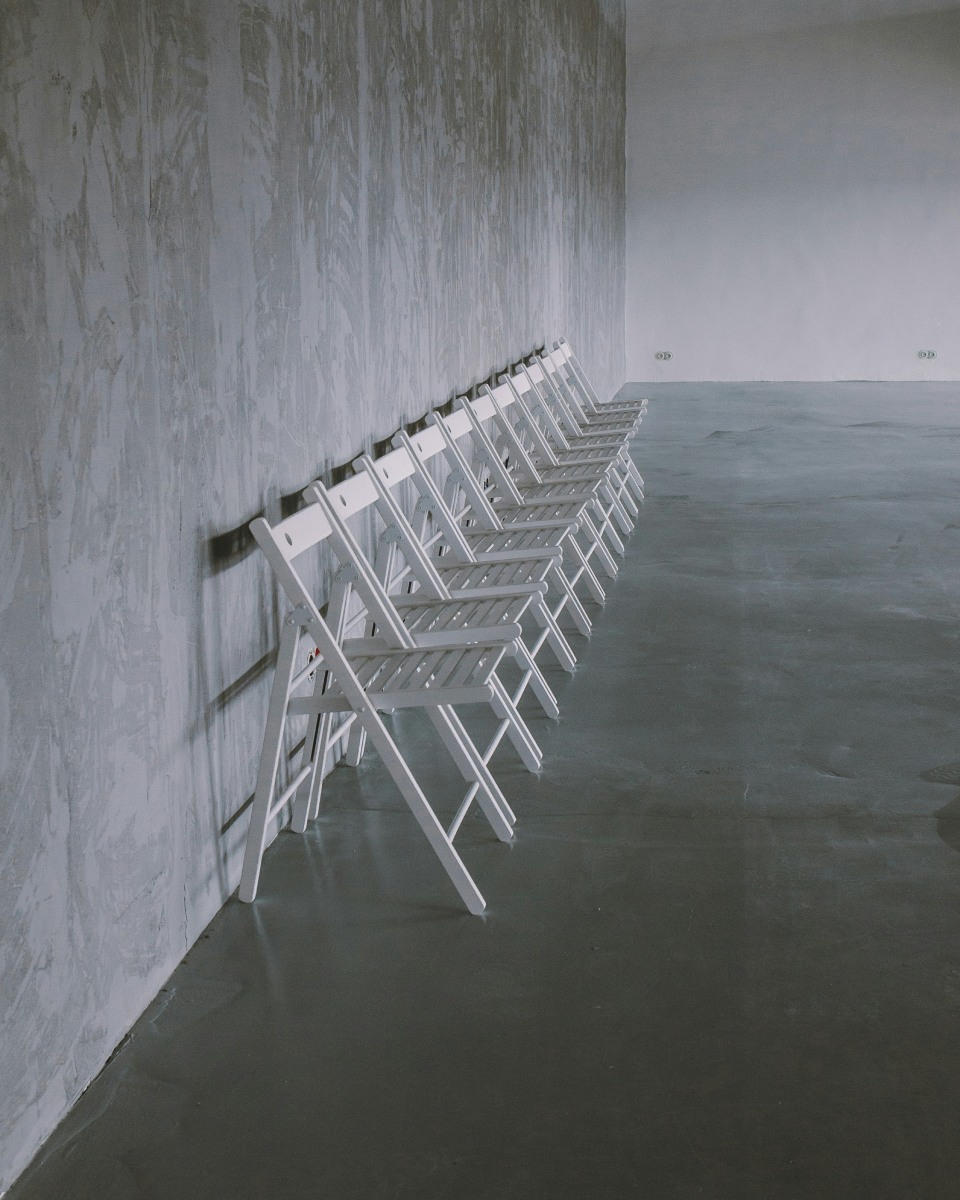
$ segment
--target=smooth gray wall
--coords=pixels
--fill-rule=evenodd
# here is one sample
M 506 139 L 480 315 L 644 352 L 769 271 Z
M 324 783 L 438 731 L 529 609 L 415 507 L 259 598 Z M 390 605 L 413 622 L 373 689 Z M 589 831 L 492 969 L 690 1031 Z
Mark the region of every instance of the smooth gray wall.
M 960 375 L 960 14 L 953 12 L 792 33 L 658 48 L 628 59 L 628 137 L 626 330 L 628 378 L 650 380 L 957 379 Z M 661 366 L 654 357 L 658 350 L 670 350 L 674 358 Z M 936 349 L 936 360 L 919 360 L 917 351 Z
M 623 382 L 624 40 L 622 0 L 390 0 L 232 2 L 228 0 L 8 1 L 0 14 L 0 265 L 2 269 L 0 603 L 0 1023 L 0 1191 L 26 1163 L 236 885 L 246 816 L 232 820 L 252 791 L 278 622 L 273 590 L 243 531 L 248 519 L 411 419 L 543 341 L 566 332 L 607 396 Z

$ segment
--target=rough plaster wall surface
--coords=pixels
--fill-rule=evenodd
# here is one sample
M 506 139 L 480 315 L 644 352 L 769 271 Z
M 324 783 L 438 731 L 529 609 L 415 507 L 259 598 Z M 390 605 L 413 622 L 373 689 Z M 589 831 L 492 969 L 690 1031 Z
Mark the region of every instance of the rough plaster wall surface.
M 257 511 L 279 512 L 279 499 L 545 339 L 566 331 L 606 395 L 623 382 L 624 24 L 622 0 L 433 2 L 137 0 L 122 4 L 10 1 L 0 12 L 0 261 L 2 267 L 0 513 L 0 1024 L 0 1191 L 16 1176 L 235 886 L 280 615 L 273 588 L 243 529 Z
M 828 29 L 658 50 L 628 60 L 627 325 L 628 377 L 699 380 L 957 379 L 960 375 L 960 247 L 957 218 L 960 189 L 960 13 L 952 12 Z M 674 353 L 669 363 L 655 361 L 659 349 Z M 918 359 L 920 349 L 935 349 L 937 359 Z

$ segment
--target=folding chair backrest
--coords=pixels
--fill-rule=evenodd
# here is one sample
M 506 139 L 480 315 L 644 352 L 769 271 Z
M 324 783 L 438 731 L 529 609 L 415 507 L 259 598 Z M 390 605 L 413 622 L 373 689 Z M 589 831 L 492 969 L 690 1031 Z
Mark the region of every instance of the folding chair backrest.
M 603 407 L 602 403 L 589 381 L 570 345 L 565 338 L 560 338 L 555 345 L 554 361 L 558 369 L 565 371 L 572 384 L 576 386 L 582 396 L 586 411 L 592 414 Z
M 323 514 L 330 529 L 329 542 L 342 566 L 335 577 L 338 588 L 351 588 L 359 597 L 371 619 L 377 626 L 379 635 L 394 647 L 414 647 L 414 639 L 399 616 L 383 582 L 347 524 L 346 514 L 359 512 L 377 500 L 371 479 L 365 475 L 359 475 L 348 481 L 353 486 L 348 491 L 342 484 L 328 491 L 320 481 L 313 482 L 304 493 Z
M 514 410 L 523 422 L 535 456 L 549 463 L 556 463 L 555 446 L 562 446 L 564 439 L 562 430 L 553 411 L 524 376 L 508 375 L 502 376 L 504 385 L 514 393 Z
M 366 453 L 354 462 L 369 478 L 377 495 L 376 507 L 384 526 L 385 547 L 396 547 L 396 551 L 402 554 L 420 589 L 432 596 L 449 598 L 449 592 L 437 571 L 427 549 L 418 535 L 394 492 L 399 485 L 411 476 L 423 475 L 435 489 L 436 485 L 426 468 L 405 447 L 376 462 Z M 379 574 L 389 592 L 394 575 L 392 564 Z M 388 553 L 385 560 L 390 564 L 394 554 Z M 458 535 L 460 531 L 452 522 Z
M 403 431 L 396 435 L 401 447 L 389 458 L 402 454 L 405 467 L 419 494 L 418 508 L 432 520 L 442 538 L 462 560 L 471 557 L 469 545 L 435 478 L 428 469 L 427 463 L 434 455 L 433 451 L 443 444 L 440 428 L 434 428 L 412 436 Z M 380 460 L 375 463 L 365 457 L 361 461 L 368 472 L 379 479 L 382 487 L 388 490 L 396 486 L 397 476 L 391 465 Z M 421 554 L 430 562 L 427 548 L 414 531 L 410 522 L 397 520 L 398 531 L 403 538 L 413 537 L 420 549 L 411 551 L 413 555 Z M 383 497 L 384 506 L 389 507 L 397 503 L 392 493 Z
M 487 471 L 485 455 L 477 452 L 472 437 L 472 428 L 467 413 L 459 411 L 447 417 L 432 413 L 433 433 L 439 434 L 443 445 L 443 451 L 449 470 L 444 498 L 457 521 L 467 521 L 489 529 L 501 529 L 502 525 L 491 503 L 485 484 Z M 416 435 L 411 441 L 411 452 L 422 452 L 422 435 Z
M 521 363 L 521 370 L 528 381 L 532 392 L 536 394 L 544 408 L 553 414 L 558 428 L 557 442 L 564 450 L 569 447 L 568 438 L 580 436 L 583 431 L 582 426 L 586 418 L 583 408 L 569 392 L 559 372 L 548 362 L 537 358 L 531 367 Z
M 494 417 L 494 408 L 489 398 L 473 403 L 464 398 L 459 398 L 458 403 L 461 412 L 467 415 L 470 425 L 470 432 L 485 467 L 489 470 L 490 476 L 496 490 L 514 502 L 520 502 L 521 496 L 507 464 L 508 456 L 496 444 L 485 424 Z
M 315 549 L 331 535 L 332 529 L 321 509 L 315 505 L 309 505 L 272 527 L 263 517 L 251 521 L 251 531 L 270 564 L 287 599 L 293 607 L 292 617 L 312 638 L 320 653 L 322 664 L 333 672 L 340 687 L 351 704 L 363 702 L 362 689 L 335 636 L 321 615 L 318 606 L 294 564 L 295 560 L 308 551 Z

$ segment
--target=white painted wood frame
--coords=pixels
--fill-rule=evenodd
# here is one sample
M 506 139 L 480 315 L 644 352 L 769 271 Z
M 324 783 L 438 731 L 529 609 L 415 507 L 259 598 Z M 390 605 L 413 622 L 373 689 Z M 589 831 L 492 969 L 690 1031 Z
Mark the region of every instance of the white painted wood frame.
M 454 845 L 454 839 L 474 798 L 500 841 L 511 841 L 516 817 L 454 709 L 458 705 L 494 703 L 496 695 L 496 668 L 510 646 L 499 644 L 389 648 L 379 639 L 340 639 L 324 619 L 296 567 L 295 560 L 324 541 L 333 532 L 320 505 L 313 504 L 274 526 L 260 517 L 250 527 L 293 609 L 284 621 L 244 859 L 239 895 L 246 902 L 256 897 L 264 849 L 278 816 L 311 774 L 320 772 L 327 745 L 305 739 L 300 766 L 291 779 L 277 787 L 287 726 L 292 720 L 343 714 L 362 725 L 469 912 L 479 914 L 486 904 Z M 470 787 L 449 827 L 445 828 L 379 714 L 401 708 L 421 709 L 433 725 L 451 759 Z M 303 641 L 312 642 L 314 657 L 297 669 Z

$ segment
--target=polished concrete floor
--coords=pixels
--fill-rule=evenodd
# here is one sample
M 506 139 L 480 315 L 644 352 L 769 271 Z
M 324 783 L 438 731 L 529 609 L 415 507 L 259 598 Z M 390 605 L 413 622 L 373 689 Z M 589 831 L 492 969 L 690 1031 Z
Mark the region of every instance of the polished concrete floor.
M 558 680 L 564 716 L 558 725 L 530 716 L 547 753 L 541 778 L 529 777 L 504 754 L 499 775 L 520 819 L 517 842 L 506 848 L 472 822 L 462 850 L 491 906 L 485 919 L 467 917 L 376 762 L 334 773 L 324 815 L 306 839 L 284 834 L 269 852 L 257 905 L 228 905 L 9 1198 L 200 1200 L 620 1198 L 736 1200 L 954 1200 L 960 1193 L 960 565 L 960 388 L 943 385 L 753 385 L 650 385 L 651 409 L 634 448 L 649 494 L 620 576 L 574 678 Z

